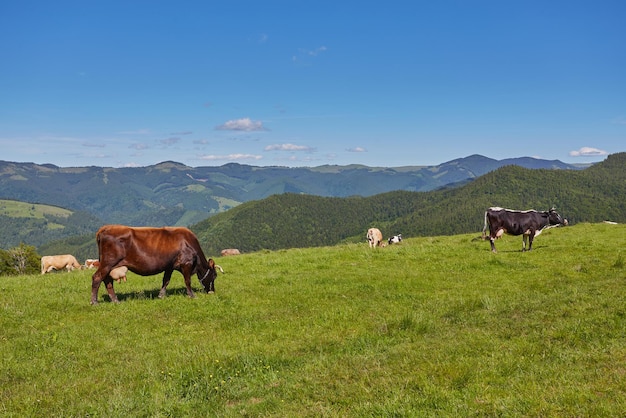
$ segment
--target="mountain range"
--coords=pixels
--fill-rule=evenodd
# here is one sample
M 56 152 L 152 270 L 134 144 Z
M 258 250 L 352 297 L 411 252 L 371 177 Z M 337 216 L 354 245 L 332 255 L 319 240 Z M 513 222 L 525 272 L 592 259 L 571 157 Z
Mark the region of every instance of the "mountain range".
M 152 166 L 131 168 L 83 167 L 59 167 L 54 165 L 0 161 L 0 199 L 14 200 L 32 203 L 43 203 L 89 214 L 104 223 L 119 223 L 131 225 L 177 225 L 188 226 L 248 201 L 259 200 L 276 194 L 291 193 L 328 197 L 369 196 L 392 191 L 427 191 L 461 185 L 503 166 L 512 165 L 534 169 L 579 170 L 584 166 L 527 157 L 497 160 L 478 155 L 473 155 L 434 166 L 415 166 L 390 168 L 356 165 L 340 166 L 326 165 L 315 167 L 260 167 L 232 163 L 216 167 L 190 167 L 176 162 L 166 161 Z

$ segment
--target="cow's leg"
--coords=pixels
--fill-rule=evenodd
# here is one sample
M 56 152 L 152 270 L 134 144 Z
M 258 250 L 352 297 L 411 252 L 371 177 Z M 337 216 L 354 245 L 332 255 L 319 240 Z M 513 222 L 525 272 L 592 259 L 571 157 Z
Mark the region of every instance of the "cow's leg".
M 490 237 L 490 242 L 491 250 L 493 253 L 497 253 L 497 251 L 495 247 L 495 238 L 491 236 Z
M 103 273 L 99 268 L 92 276 L 92 288 L 91 299 L 90 303 L 93 305 L 98 304 L 98 292 L 100 285 L 102 281 Z
M 184 268 L 182 272 L 184 277 L 185 284 L 187 291 L 187 295 L 191 298 L 195 298 L 195 295 L 191 287 L 191 277 L 192 273 L 189 268 Z
M 173 270 L 165 270 L 163 278 L 162 287 L 159 293 L 158 297 L 163 299 L 166 295 L 166 289 L 170 281 Z
M 108 293 L 112 303 L 119 303 L 119 301 L 114 291 L 113 282 L 115 281 L 108 275 L 102 280 L 105 284 Z
M 531 251 L 532 247 L 532 245 L 535 233 L 532 230 L 532 235 L 531 233 L 528 237 L 529 244 L 528 247 L 528 251 Z

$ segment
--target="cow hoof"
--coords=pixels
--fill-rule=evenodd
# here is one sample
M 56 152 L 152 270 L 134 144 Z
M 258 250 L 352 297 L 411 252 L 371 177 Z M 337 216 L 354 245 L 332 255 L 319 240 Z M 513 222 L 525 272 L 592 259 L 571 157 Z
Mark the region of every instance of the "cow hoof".
M 92 300 L 91 302 L 90 300 L 90 305 L 95 306 L 93 305 L 97 305 L 99 304 L 98 301 L 94 300 Z

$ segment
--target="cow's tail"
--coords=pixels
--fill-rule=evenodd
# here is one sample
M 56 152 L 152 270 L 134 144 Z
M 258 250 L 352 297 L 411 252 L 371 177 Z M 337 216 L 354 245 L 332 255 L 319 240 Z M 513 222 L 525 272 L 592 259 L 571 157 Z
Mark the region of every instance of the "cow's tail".
M 488 211 L 485 211 L 484 218 L 484 224 L 482 232 L 482 239 L 485 240 L 486 238 L 486 232 L 488 224 Z

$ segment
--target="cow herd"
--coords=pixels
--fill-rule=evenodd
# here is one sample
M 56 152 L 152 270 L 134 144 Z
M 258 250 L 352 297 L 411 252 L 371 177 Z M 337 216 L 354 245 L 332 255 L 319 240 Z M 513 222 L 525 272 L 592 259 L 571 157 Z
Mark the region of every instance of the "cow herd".
M 223 270 L 210 258 L 206 258 L 195 234 L 187 228 L 179 227 L 132 227 L 120 225 L 105 225 L 99 229 L 96 235 L 99 259 L 86 259 L 82 265 L 70 254 L 41 257 L 41 275 L 55 270 L 96 269 L 92 277 L 91 304 L 97 304 L 99 287 L 103 281 L 112 302 L 119 302 L 112 285 L 114 281 L 126 281 L 126 274 L 129 270 L 137 274 L 145 276 L 163 273 L 162 286 L 159 293 L 160 298 L 166 296 L 166 290 L 174 270 L 178 271 L 183 275 L 188 297 L 195 297 L 191 284 L 191 276 L 195 274 L 207 293 L 215 292 L 214 282 L 217 276 L 217 269 Z M 523 235 L 522 251 L 531 250 L 533 239 L 546 229 L 553 227 L 568 225 L 568 221 L 560 216 L 554 208 L 543 212 L 532 210 L 523 211 L 492 207 L 485 212 L 482 239 L 490 239 L 491 251 L 496 252 L 494 241 L 504 234 Z M 382 247 L 403 242 L 401 234 L 394 235 L 384 241 L 380 229 L 371 227 L 367 230 L 366 239 L 370 248 Z M 221 256 L 239 255 L 240 251 L 236 249 L 226 249 L 221 252 Z M 489 232 L 488 238 L 486 232 L 488 228 Z

